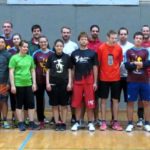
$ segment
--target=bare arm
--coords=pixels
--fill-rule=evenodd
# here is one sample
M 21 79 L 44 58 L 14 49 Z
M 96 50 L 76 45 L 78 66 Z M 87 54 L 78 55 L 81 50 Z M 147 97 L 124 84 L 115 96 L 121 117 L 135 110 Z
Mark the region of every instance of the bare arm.
M 35 69 L 31 69 L 32 81 L 32 89 L 34 93 L 37 89 L 36 82 L 36 78 Z
M 46 87 L 47 91 L 51 91 L 51 86 L 49 80 L 50 82 L 50 69 L 47 69 L 46 74 Z
M 71 69 L 68 69 L 68 82 L 67 89 L 69 92 L 72 88 L 72 73 Z
M 97 90 L 97 83 L 98 73 L 98 69 L 96 65 L 94 65 L 93 68 L 94 80 L 94 85 L 93 83 L 94 90 Z
M 11 92 L 14 94 L 16 94 L 16 89 L 14 81 L 14 70 L 15 69 L 11 68 L 9 70 L 9 75 L 11 87 Z

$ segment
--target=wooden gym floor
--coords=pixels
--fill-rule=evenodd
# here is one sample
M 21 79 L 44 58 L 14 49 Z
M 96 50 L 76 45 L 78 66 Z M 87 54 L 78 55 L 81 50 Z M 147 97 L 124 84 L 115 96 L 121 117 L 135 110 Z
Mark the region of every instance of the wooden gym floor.
M 80 130 L 77 132 L 72 132 L 70 131 L 70 127 L 69 118 L 68 121 L 67 131 L 54 131 L 53 126 L 47 125 L 46 124 L 46 129 L 37 131 L 30 131 L 28 130 L 24 132 L 21 132 L 17 129 L 8 129 L 8 130 L 0 128 L 0 150 L 54 150 L 150 150 L 150 133 L 146 132 L 141 129 L 136 128 L 132 133 L 127 133 L 124 131 L 114 131 L 110 129 L 107 130 L 109 131 L 99 131 L 98 127 L 95 132 L 91 133 L 86 129 Z M 122 111 L 119 116 L 120 121 L 121 119 L 121 123 L 125 128 L 126 122 L 126 115 L 124 111 Z M 110 120 L 110 114 L 109 111 L 107 116 L 109 116 L 107 119 Z M 50 114 L 46 112 L 46 116 L 49 118 Z M 136 119 L 136 114 L 135 116 L 135 121 Z

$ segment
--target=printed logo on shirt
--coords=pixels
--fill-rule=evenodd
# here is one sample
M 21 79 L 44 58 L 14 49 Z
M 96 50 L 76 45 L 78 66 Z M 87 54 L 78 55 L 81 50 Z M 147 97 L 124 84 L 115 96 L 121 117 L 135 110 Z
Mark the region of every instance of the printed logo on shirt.
M 87 63 L 89 59 L 89 57 L 84 57 L 80 56 L 82 57 L 78 56 L 75 56 L 76 62 L 85 63 Z
M 56 65 L 56 72 L 58 73 L 62 73 L 63 71 L 63 67 L 65 66 L 61 63 L 63 63 L 62 59 L 56 59 L 58 60 L 54 60 L 54 62 Z
M 94 106 L 94 100 L 88 100 L 88 106 Z

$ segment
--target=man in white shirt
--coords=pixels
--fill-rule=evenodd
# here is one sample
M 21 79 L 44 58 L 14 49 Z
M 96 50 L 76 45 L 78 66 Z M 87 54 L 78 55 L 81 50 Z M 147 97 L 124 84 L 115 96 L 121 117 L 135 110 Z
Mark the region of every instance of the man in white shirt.
M 64 47 L 63 52 L 69 55 L 71 55 L 71 54 L 74 50 L 78 49 L 78 45 L 74 42 L 70 40 L 71 34 L 71 28 L 66 26 L 65 26 L 61 28 L 61 32 L 62 38 L 64 42 Z

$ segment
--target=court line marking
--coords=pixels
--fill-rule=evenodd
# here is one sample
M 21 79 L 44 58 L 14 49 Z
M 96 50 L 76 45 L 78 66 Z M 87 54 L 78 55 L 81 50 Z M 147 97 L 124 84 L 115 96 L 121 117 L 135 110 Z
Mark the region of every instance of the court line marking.
M 22 143 L 18 150 L 24 150 L 25 147 L 29 141 L 32 137 L 33 133 L 34 132 L 30 131 Z

